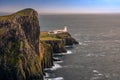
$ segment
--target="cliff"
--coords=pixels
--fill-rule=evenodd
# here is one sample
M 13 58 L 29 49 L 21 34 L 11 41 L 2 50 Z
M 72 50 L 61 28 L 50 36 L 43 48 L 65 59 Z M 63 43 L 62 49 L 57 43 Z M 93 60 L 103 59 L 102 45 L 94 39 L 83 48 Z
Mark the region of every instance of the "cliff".
M 41 32 L 41 37 L 40 38 L 41 42 L 43 42 L 50 45 L 52 48 L 53 53 L 59 53 L 66 52 L 65 45 L 64 44 L 64 40 L 61 39 L 56 37 L 55 34 L 48 34 L 48 32 Z
M 65 48 L 64 41 L 62 40 L 44 40 L 46 41 L 41 41 L 43 42 L 51 45 L 53 53 L 58 53 L 67 52 Z
M 59 33 L 55 35 L 57 37 L 55 38 L 62 39 L 65 41 L 65 45 L 69 45 L 70 46 L 76 44 L 80 44 L 67 32 L 62 32 L 64 33 Z
M 65 46 L 67 45 L 71 46 L 75 44 L 79 44 L 78 43 L 68 32 L 59 33 L 55 34 L 50 34 L 47 32 L 41 32 L 40 40 L 43 42 L 51 45 L 53 53 L 59 53 L 66 52 Z
M 0 80 L 42 80 L 42 75 L 43 75 L 41 62 L 40 57 L 39 48 L 39 44 L 40 28 L 38 19 L 38 15 L 36 11 L 32 9 L 25 9 L 23 10 L 18 12 L 11 15 L 5 16 L 0 16 Z
M 52 53 L 53 55 L 52 46 L 43 42 L 40 43 L 40 47 L 41 59 L 43 68 L 51 68 L 53 65 L 53 58 Z

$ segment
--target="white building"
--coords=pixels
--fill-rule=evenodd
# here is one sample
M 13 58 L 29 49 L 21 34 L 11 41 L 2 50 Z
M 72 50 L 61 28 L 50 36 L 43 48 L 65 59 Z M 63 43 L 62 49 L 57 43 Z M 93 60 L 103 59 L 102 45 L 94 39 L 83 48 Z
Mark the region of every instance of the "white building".
M 68 32 L 67 27 L 66 25 L 64 28 L 65 29 L 57 30 L 50 31 L 47 33 L 51 34 L 55 34 L 59 33 Z

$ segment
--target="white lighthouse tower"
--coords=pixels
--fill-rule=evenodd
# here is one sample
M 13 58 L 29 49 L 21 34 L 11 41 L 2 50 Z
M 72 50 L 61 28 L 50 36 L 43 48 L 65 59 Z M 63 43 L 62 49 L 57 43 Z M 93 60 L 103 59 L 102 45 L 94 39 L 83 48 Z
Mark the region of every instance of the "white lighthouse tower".
M 65 26 L 63 31 L 65 32 L 69 31 L 67 29 L 67 26 Z

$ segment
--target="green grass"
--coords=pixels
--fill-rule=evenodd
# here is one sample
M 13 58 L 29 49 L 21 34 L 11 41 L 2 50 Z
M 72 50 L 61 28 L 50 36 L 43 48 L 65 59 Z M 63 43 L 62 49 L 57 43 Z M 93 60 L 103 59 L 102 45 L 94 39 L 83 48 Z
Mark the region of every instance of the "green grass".
M 21 16 L 25 16 L 29 15 L 32 11 L 35 11 L 33 9 L 29 8 L 23 10 L 16 12 L 18 13 L 16 13 L 12 15 L 16 15 L 16 14 Z
M 15 16 L 27 16 L 33 11 L 35 11 L 33 9 L 29 8 L 22 10 L 10 15 L 2 16 L 0 16 L 0 21 L 3 20 L 11 20 L 15 18 Z
M 48 34 L 48 32 L 41 32 L 40 34 L 42 35 L 40 36 L 41 38 L 46 37 L 55 37 L 55 34 Z
M 0 35 L 4 34 L 5 30 L 6 29 L 0 29 Z
M 57 37 L 62 38 L 67 38 L 71 36 L 68 32 L 66 32 L 62 33 L 56 34 Z
M 41 32 L 40 35 L 41 35 L 40 38 L 41 41 L 54 40 L 62 40 L 58 38 L 54 35 L 56 34 L 48 34 L 48 32 Z
M 47 40 L 59 40 L 70 37 L 71 35 L 67 32 L 60 33 L 56 34 L 48 34 L 48 32 L 42 32 L 40 33 L 41 37 L 40 35 L 40 40 L 44 41 Z
M 45 38 L 40 38 L 41 41 L 53 40 L 62 40 L 57 38 L 51 37 L 43 37 Z

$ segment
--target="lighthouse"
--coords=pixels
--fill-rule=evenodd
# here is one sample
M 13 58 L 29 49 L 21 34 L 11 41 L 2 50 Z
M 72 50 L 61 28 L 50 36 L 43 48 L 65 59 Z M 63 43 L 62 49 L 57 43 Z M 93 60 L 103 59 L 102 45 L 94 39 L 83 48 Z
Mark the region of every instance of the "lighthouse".
M 65 26 L 63 31 L 65 32 L 69 31 L 67 29 L 67 26 Z
M 54 34 L 66 32 L 68 32 L 67 27 L 68 26 L 64 26 L 64 29 L 56 30 L 50 31 L 47 33 L 52 34 L 50 33 Z

